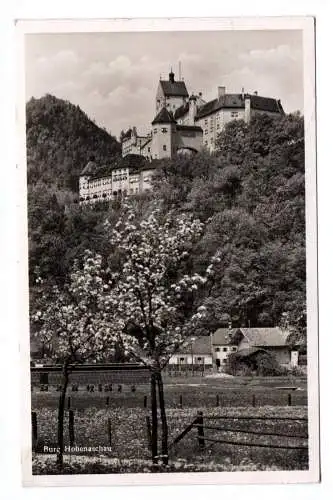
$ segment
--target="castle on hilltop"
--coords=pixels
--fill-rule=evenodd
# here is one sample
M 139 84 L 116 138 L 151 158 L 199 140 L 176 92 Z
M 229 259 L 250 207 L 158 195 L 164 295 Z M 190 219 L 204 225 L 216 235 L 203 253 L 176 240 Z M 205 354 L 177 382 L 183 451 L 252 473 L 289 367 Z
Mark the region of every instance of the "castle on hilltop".
M 155 101 L 156 116 L 151 123 L 152 127 L 148 135 L 140 135 L 135 127 L 130 128 L 121 137 L 123 161 L 126 157 L 133 156 L 136 162 L 124 162 L 113 166 L 111 173 L 102 177 L 98 175 L 98 170 L 93 161 L 89 162 L 83 170 L 80 176 L 79 188 L 80 192 L 80 203 L 93 203 L 97 201 L 107 201 L 124 196 L 142 193 L 151 189 L 151 181 L 154 170 L 153 164 L 147 166 L 146 160 L 152 161 L 167 158 L 174 158 L 179 155 L 191 155 L 205 149 L 212 153 L 215 149 L 217 137 L 227 123 L 232 120 L 241 119 L 248 123 L 253 115 L 266 114 L 276 116 L 285 114 L 280 101 L 274 98 L 258 96 L 257 92 L 250 94 L 244 92 L 229 94 L 224 86 L 218 86 L 217 97 L 206 103 L 201 92 L 189 96 L 184 80 L 175 80 L 175 75 L 171 70 L 169 74 L 169 80 L 159 80 Z M 140 159 L 144 160 L 142 167 L 138 165 Z

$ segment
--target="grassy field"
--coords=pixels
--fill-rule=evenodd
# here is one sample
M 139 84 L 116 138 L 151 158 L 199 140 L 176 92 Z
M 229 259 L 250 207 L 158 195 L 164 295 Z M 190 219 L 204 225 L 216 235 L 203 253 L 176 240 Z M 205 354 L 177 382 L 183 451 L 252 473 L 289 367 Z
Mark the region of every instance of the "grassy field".
M 288 404 L 288 394 L 291 394 L 291 404 L 297 406 L 307 406 L 307 391 L 306 380 L 302 378 L 286 377 L 237 377 L 231 378 L 195 377 L 190 376 L 186 377 L 164 377 L 166 408 L 209 408 L 217 406 L 228 407 L 266 406 L 284 406 Z M 142 408 L 144 404 L 144 397 L 147 396 L 147 406 L 150 404 L 149 385 L 138 385 L 133 393 L 131 385 L 122 385 L 121 392 L 118 392 L 118 384 L 114 384 L 111 392 L 98 392 L 97 386 L 93 393 L 87 392 L 86 387 L 81 386 L 78 392 L 73 392 L 69 388 L 70 404 L 73 409 L 95 408 L 100 409 L 105 408 L 107 401 L 111 408 Z M 32 409 L 50 408 L 57 408 L 59 394 L 53 388 L 48 392 L 42 392 L 36 388 L 32 391 Z M 291 390 L 290 387 L 296 387 L 296 390 Z
M 111 451 L 104 451 L 96 457 L 96 453 L 80 452 L 66 455 L 66 463 L 73 463 L 84 454 L 90 456 L 93 461 L 98 458 L 100 462 L 117 459 L 119 463 L 139 464 L 143 467 L 148 464 L 150 459 L 145 418 L 147 413 L 142 409 L 84 409 L 75 411 L 75 446 L 105 447 L 109 445 L 107 427 L 108 417 L 112 422 L 111 440 Z M 193 428 L 181 442 L 170 449 L 170 464 L 184 463 L 191 471 L 208 470 L 230 470 L 238 467 L 240 471 L 244 465 L 253 470 L 281 470 L 306 469 L 308 464 L 307 450 L 290 450 L 254 447 L 206 442 L 205 448 L 201 450 L 198 445 L 197 429 Z M 306 422 L 300 421 L 238 420 L 236 416 L 268 416 L 302 418 L 306 416 L 306 409 L 302 407 L 264 407 L 260 408 L 223 408 L 205 409 L 204 417 L 233 416 L 233 420 L 207 420 L 206 423 L 223 426 L 225 431 L 205 430 L 205 436 L 245 443 L 285 445 L 290 446 L 306 446 L 307 442 L 306 438 L 280 437 L 269 436 L 262 433 L 268 432 L 302 436 L 306 434 L 307 426 Z M 46 409 L 38 413 L 39 443 L 39 452 L 56 446 L 56 410 Z M 196 416 L 198 408 L 168 409 L 167 414 L 169 423 L 170 443 Z M 65 443 L 69 445 L 68 422 L 68 412 L 66 412 L 65 423 Z M 240 430 L 252 430 L 263 435 L 243 434 Z M 47 472 L 52 474 L 52 462 L 54 467 L 55 455 L 50 459 L 51 469 Z M 35 456 L 37 463 L 43 455 Z M 111 472 L 107 467 L 104 472 Z
M 120 393 L 116 384 L 111 392 L 87 392 L 84 386 L 77 393 L 69 390 L 70 408 L 74 410 L 75 434 L 74 446 L 103 447 L 103 452 L 77 452 L 66 456 L 67 473 L 149 472 L 151 468 L 146 421 L 150 406 L 149 385 L 139 385 L 133 393 L 130 386 L 123 385 Z M 164 381 L 169 429 L 169 444 L 194 419 L 198 411 L 203 411 L 205 417 L 226 416 L 256 416 L 305 418 L 307 413 L 307 395 L 306 380 L 299 378 L 261 378 L 165 377 Z M 307 450 L 290 450 L 207 442 L 203 451 L 198 446 L 197 429 L 193 428 L 177 445 L 171 447 L 170 454 L 171 471 L 272 470 L 293 470 L 306 469 L 308 465 Z M 267 434 L 271 433 L 304 436 L 307 430 L 307 423 L 303 421 L 254 420 L 248 421 L 234 419 L 230 420 L 205 420 L 205 425 L 221 427 L 223 429 L 205 429 L 205 437 L 241 443 L 270 444 L 281 446 L 307 446 L 306 438 L 278 437 Z M 33 459 L 34 474 L 47 473 L 54 474 L 54 455 L 48 455 L 45 451 L 56 446 L 58 392 L 53 389 L 48 392 L 41 392 L 35 388 L 32 394 L 32 409 L 37 413 L 38 431 L 38 450 Z M 65 414 L 65 444 L 69 446 L 68 407 Z M 107 452 L 104 447 L 109 446 L 108 420 L 111 422 L 111 447 Z M 246 434 L 245 430 L 253 430 L 255 434 Z M 289 393 L 292 406 L 287 406 Z M 146 396 L 147 408 L 142 407 Z

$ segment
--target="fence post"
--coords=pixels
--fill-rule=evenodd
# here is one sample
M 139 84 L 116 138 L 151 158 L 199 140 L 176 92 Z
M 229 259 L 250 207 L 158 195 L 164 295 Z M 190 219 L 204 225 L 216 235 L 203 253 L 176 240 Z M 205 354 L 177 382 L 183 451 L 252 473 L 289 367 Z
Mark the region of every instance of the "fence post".
M 143 402 L 143 407 L 146 408 L 147 408 L 147 397 L 145 394 Z
M 108 442 L 110 447 L 112 446 L 112 442 L 111 425 L 111 418 L 108 418 L 107 423 Z
M 182 394 L 180 394 L 179 399 L 179 404 L 180 408 L 183 408 L 183 399 Z
M 33 410 L 31 414 L 32 424 L 32 450 L 35 451 L 37 443 L 38 436 L 37 417 L 37 413 L 34 411 Z
M 106 398 L 106 406 L 109 406 L 110 401 L 110 397 L 108 395 Z
M 71 407 L 71 399 L 69 395 L 68 397 L 67 402 L 67 406 L 69 410 Z
M 252 396 L 252 406 L 255 407 L 256 405 L 256 398 L 254 393 Z
M 219 396 L 217 393 L 216 398 L 216 407 L 219 407 Z
M 205 447 L 204 435 L 204 431 L 203 424 L 204 424 L 203 413 L 202 411 L 198 411 L 197 415 L 198 433 L 198 444 L 201 449 Z
M 69 437 L 70 447 L 74 446 L 75 437 L 74 432 L 74 414 L 73 410 L 69 410 Z
M 148 416 L 146 416 L 146 426 L 147 430 L 148 448 L 150 452 L 152 448 L 152 441 L 151 428 L 150 417 Z
M 291 393 L 289 393 L 288 396 L 288 406 L 291 406 Z

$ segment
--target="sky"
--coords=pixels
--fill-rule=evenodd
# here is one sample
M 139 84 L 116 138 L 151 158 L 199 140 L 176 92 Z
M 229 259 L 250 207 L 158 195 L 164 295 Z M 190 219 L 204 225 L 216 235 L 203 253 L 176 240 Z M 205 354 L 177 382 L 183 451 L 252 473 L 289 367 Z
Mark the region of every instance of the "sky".
M 241 92 L 242 87 L 248 92 L 258 91 L 259 95 L 280 99 L 286 112 L 303 111 L 303 64 L 302 31 L 294 30 L 245 31 L 231 30 L 227 31 L 183 32 L 59 33 L 26 35 L 25 54 L 26 86 L 26 99 L 43 97 L 47 93 L 79 105 L 84 112 L 99 125 L 118 137 L 121 131 L 135 125 L 140 133 L 148 132 L 155 113 L 155 97 L 159 79 L 167 79 L 171 66 L 178 80 L 179 62 L 181 60 L 181 72 L 189 93 L 201 91 L 206 102 L 217 97 L 217 86 L 225 86 L 227 92 Z

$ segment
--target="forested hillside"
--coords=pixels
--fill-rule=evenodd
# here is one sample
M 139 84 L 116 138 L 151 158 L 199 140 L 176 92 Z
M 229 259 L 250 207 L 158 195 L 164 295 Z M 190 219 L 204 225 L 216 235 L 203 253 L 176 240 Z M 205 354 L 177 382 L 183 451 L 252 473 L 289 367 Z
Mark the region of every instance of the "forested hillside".
M 50 95 L 37 99 L 33 98 L 26 104 L 26 124 L 28 179 L 28 184 L 42 183 L 53 185 L 56 189 L 78 191 L 78 175 L 91 155 L 95 156 L 97 164 L 102 165 L 110 163 L 115 156 L 119 156 L 121 152 L 120 143 L 105 130 L 98 127 L 79 107 Z
M 276 326 L 287 313 L 294 324 L 305 327 L 305 207 L 303 118 L 296 114 L 279 118 L 261 116 L 254 118 L 249 126 L 239 120 L 229 123 L 219 139 L 217 152 L 213 155 L 203 152 L 192 158 L 181 158 L 161 161 L 157 167 L 153 193 L 132 199 L 139 217 L 157 203 L 166 214 L 171 210 L 189 211 L 206 224 L 206 230 L 191 259 L 193 270 L 202 271 L 218 248 L 221 258 L 209 297 L 210 311 L 207 329 L 220 325 L 232 319 L 234 325 L 259 326 Z M 55 98 L 48 96 L 44 101 L 29 101 L 27 115 L 29 187 L 29 225 L 31 290 L 33 295 L 34 270 L 39 267 L 41 275 L 48 281 L 65 280 L 75 257 L 80 257 L 86 248 L 97 251 L 110 258 L 108 241 L 103 226 L 105 220 L 116 221 L 119 213 L 119 204 L 101 205 L 90 208 L 83 208 L 71 202 L 67 189 L 74 189 L 77 174 L 86 162 L 88 153 L 95 155 L 97 164 L 105 165 L 119 150 L 119 146 L 114 139 L 91 123 L 80 109 L 66 103 L 55 101 L 55 108 L 51 105 Z

